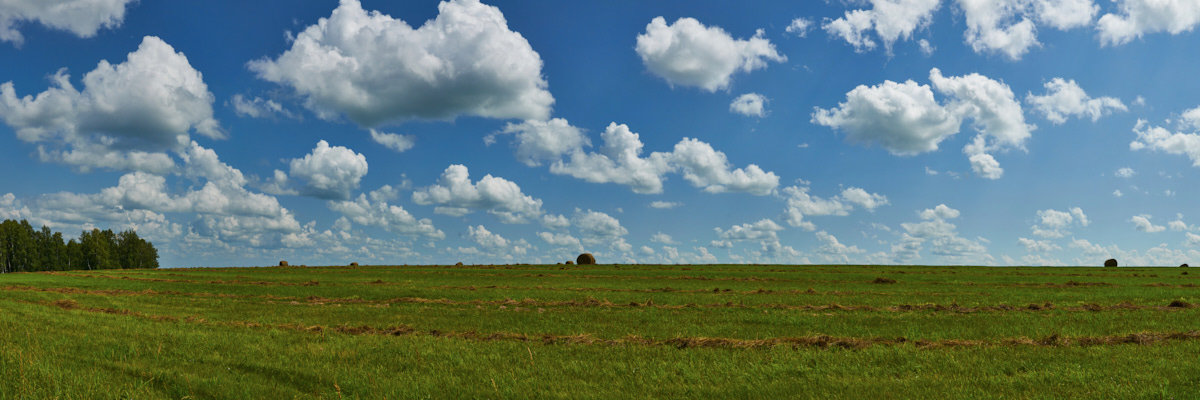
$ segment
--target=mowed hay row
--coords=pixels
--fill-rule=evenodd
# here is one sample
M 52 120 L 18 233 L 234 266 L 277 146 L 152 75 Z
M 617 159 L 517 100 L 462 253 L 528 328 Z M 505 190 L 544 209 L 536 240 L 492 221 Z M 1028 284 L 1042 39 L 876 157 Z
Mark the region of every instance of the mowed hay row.
M 1066 346 L 1147 345 L 1178 341 L 1191 341 L 1200 339 L 1200 330 L 1155 332 L 1146 331 L 1112 335 L 1068 337 L 1056 334 L 1039 338 L 1015 337 L 990 340 L 944 339 L 939 340 L 911 339 L 904 337 L 839 337 L 824 335 L 746 339 L 715 337 L 690 337 L 650 338 L 633 335 L 617 338 L 600 338 L 587 334 L 567 335 L 464 331 L 422 330 L 405 325 L 385 327 L 342 325 L 336 326 L 293 324 L 265 324 L 249 321 L 212 321 L 194 317 L 182 318 L 166 315 L 155 315 L 131 310 L 82 306 L 68 299 L 42 303 L 49 307 L 70 311 L 118 315 L 154 321 L 178 323 L 204 324 L 220 326 L 300 331 L 321 334 L 329 332 L 350 335 L 426 336 L 485 341 L 510 341 L 536 343 L 551 345 L 621 345 L 666 346 L 682 349 L 693 348 L 715 348 L 748 349 L 775 347 L 799 347 L 861 349 L 873 346 L 912 346 L 925 349 L 969 347 L 1020 346 L 1043 346 L 1062 347 Z
M 1010 323 L 1042 318 L 1046 327 L 1069 317 L 1077 325 L 1092 319 L 1098 325 L 1121 322 L 1127 315 L 1140 321 L 1122 326 L 1128 331 L 1190 330 L 1198 326 L 1145 323 L 1159 315 L 1173 315 L 1171 322 L 1192 313 L 1198 291 L 1164 281 L 1153 284 L 1102 285 L 1050 276 L 1043 281 L 1028 277 L 1001 277 L 972 286 L 944 284 L 931 289 L 907 274 L 878 273 L 848 266 L 841 277 L 830 266 L 819 280 L 829 282 L 814 290 L 794 283 L 811 280 L 801 270 L 777 280 L 760 279 L 751 267 L 735 279 L 717 281 L 692 279 L 656 280 L 657 275 L 623 275 L 628 267 L 602 265 L 578 275 L 594 277 L 585 283 L 600 285 L 613 291 L 557 290 L 543 286 L 545 275 L 526 270 L 503 275 L 503 282 L 526 285 L 504 288 L 461 284 L 495 282 L 494 277 L 465 274 L 457 270 L 440 270 L 451 274 L 425 272 L 397 275 L 415 267 L 377 268 L 378 275 L 355 274 L 342 280 L 339 275 L 306 276 L 300 268 L 286 276 L 288 281 L 273 281 L 269 274 L 257 275 L 258 270 L 245 268 L 225 273 L 224 279 L 177 279 L 188 271 L 162 270 L 132 280 L 91 273 L 49 274 L 15 274 L 4 277 L 17 282 L 28 277 L 43 286 L 62 276 L 92 296 L 120 296 L 213 298 L 208 304 L 168 299 L 125 307 L 136 311 L 185 317 L 190 309 L 201 315 L 243 320 L 233 310 L 224 314 L 204 311 L 203 306 L 235 309 L 252 305 L 257 313 L 278 314 L 328 326 L 359 322 L 358 313 L 373 313 L 371 319 L 389 314 L 371 308 L 394 306 L 396 313 L 425 309 L 422 319 L 442 310 L 467 318 L 486 318 L 490 331 L 504 331 L 536 319 L 532 316 L 513 316 L 522 312 L 549 312 L 552 320 L 585 322 L 617 315 L 620 319 L 616 329 L 604 331 L 606 336 L 644 334 L 646 329 L 634 322 L 652 316 L 668 329 L 674 326 L 697 335 L 709 332 L 694 326 L 710 320 L 724 321 L 713 333 L 731 332 L 736 327 L 733 321 L 752 319 L 771 326 L 777 336 L 807 332 L 778 328 L 796 323 L 811 327 L 810 332 L 833 332 L 820 327 L 841 325 L 837 334 L 854 337 L 872 324 L 934 324 L 920 327 L 936 335 L 947 318 L 976 314 L 1002 314 Z M 1047 332 L 1044 327 L 1037 331 L 1006 330 L 1006 335 L 1035 337 Z M 399 280 L 400 275 L 409 282 L 404 286 L 387 286 L 382 278 Z M 704 270 L 696 270 L 675 277 L 708 277 Z M 93 307 L 119 307 L 115 301 L 91 303 Z M 410 318 L 412 326 L 444 327 Z M 878 277 L 892 279 L 896 283 L 874 283 Z M 859 332 L 849 325 L 867 320 Z M 9 291 L 30 290 L 10 284 Z M 1022 286 L 1009 286 L 1013 279 L 1020 279 Z M 938 275 L 922 274 L 923 279 L 937 279 Z M 945 279 L 964 275 L 956 270 Z M 68 286 L 55 286 L 66 295 Z M 1103 331 L 1067 331 L 1108 334 Z M 954 334 L 939 337 L 971 337 Z M 555 284 L 576 284 L 567 280 Z
M 273 304 L 305 305 L 312 306 L 421 304 L 433 304 L 467 306 L 501 306 L 557 308 L 650 308 L 674 310 L 699 309 L 740 309 L 859 312 L 942 312 L 963 314 L 986 312 L 994 313 L 1011 312 L 1049 312 L 1053 311 L 1072 312 L 1133 311 L 1141 310 L 1168 311 L 1196 308 L 1200 305 L 1176 299 L 1161 305 L 1134 304 L 1127 302 L 1112 304 L 1089 303 L 1073 305 L 1056 305 L 1052 303 L 1031 303 L 1023 305 L 998 304 L 994 305 L 970 305 L 925 303 L 878 306 L 830 303 L 826 304 L 742 303 L 729 302 L 717 303 L 692 303 L 676 304 L 656 302 L 652 300 L 619 302 L 591 297 L 569 300 L 542 300 L 529 298 L 515 299 L 510 298 L 496 299 L 455 300 L 446 298 L 400 297 L 374 300 L 355 297 L 341 298 L 311 296 L 245 295 L 204 292 L 187 292 L 147 289 L 138 291 L 115 289 L 85 289 L 61 287 L 4 286 L 0 291 L 22 291 L 105 296 L 159 296 L 217 298 L 251 300 Z

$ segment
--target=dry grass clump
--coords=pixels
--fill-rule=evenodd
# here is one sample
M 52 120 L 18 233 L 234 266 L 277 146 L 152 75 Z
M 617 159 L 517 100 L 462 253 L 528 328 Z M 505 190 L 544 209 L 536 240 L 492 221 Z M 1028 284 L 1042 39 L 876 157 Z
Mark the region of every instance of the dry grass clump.
M 289 265 L 287 261 L 280 261 L 279 264 L 280 267 L 288 267 Z
M 1173 308 L 1191 308 L 1193 305 L 1187 302 L 1180 300 L 1175 300 L 1168 304 L 1168 307 Z
M 596 264 L 596 260 L 594 256 L 590 253 L 582 253 L 577 257 L 576 262 L 579 265 L 592 265 Z
M 872 283 L 879 284 L 894 284 L 898 282 L 894 279 L 882 277 L 878 277 L 872 281 Z
M 1116 259 L 1112 259 L 1110 258 L 1104 262 L 1104 267 L 1118 267 L 1118 263 Z

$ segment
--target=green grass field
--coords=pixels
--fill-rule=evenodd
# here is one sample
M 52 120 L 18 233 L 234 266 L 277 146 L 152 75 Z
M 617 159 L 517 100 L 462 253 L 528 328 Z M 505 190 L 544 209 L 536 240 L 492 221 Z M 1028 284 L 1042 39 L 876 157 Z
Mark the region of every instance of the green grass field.
M 1200 398 L 1200 276 L 1182 268 L 1006 268 L 971 267 L 664 265 L 547 266 L 445 266 L 114 270 L 0 275 L 0 398 L 650 398 Z

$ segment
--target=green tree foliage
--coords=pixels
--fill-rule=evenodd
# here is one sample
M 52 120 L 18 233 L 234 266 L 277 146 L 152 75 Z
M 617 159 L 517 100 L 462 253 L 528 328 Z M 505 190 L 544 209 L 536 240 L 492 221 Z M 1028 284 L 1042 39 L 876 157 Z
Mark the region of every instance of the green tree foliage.
M 95 229 L 82 232 L 78 240 L 72 238 L 65 243 L 63 235 L 45 226 L 36 231 L 27 221 L 4 220 L 0 225 L 0 272 L 16 272 L 83 269 L 144 268 L 158 268 L 158 250 L 149 242 L 139 237 L 132 229 L 116 234 L 112 231 Z

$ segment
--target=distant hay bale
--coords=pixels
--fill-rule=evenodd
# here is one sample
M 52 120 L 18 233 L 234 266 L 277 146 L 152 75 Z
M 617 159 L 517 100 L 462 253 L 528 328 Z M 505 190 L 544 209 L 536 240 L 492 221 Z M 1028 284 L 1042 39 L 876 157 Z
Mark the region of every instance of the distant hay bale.
M 577 257 L 576 262 L 579 265 L 591 265 L 596 264 L 596 260 L 594 256 L 590 253 L 582 253 Z
M 879 284 L 893 284 L 897 283 L 897 281 L 893 279 L 889 278 L 881 277 L 877 277 L 876 279 L 872 281 L 872 283 Z
M 1104 266 L 1107 267 L 1118 267 L 1118 263 L 1116 259 L 1109 259 L 1104 262 Z
M 1186 263 L 1182 264 L 1178 267 L 1184 268 L 1188 268 L 1190 266 Z
M 280 261 L 279 264 L 280 267 L 285 267 L 289 266 L 288 262 L 286 261 Z
M 463 262 L 458 262 L 454 265 L 457 266 L 464 266 Z
M 565 265 L 574 265 L 574 262 L 570 260 L 567 260 L 565 263 Z
M 354 267 L 356 267 L 360 265 L 356 262 L 351 262 L 349 265 L 349 266 Z

